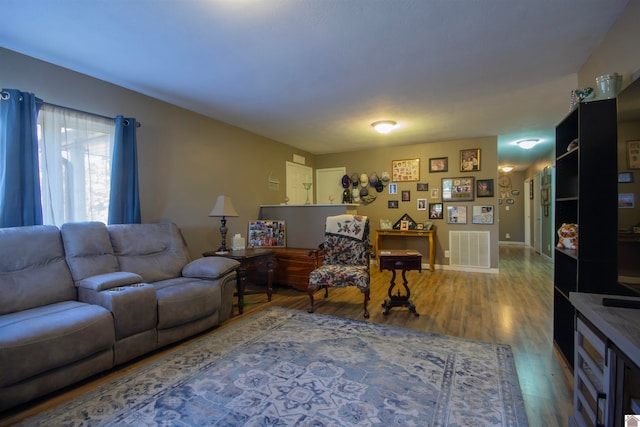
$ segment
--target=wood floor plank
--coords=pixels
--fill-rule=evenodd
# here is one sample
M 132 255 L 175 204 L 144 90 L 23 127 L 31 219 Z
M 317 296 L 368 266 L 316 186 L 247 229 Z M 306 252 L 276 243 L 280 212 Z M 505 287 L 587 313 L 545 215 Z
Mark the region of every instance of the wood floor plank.
M 511 345 L 513 351 L 530 426 L 565 426 L 572 409 L 572 374 L 554 347 L 552 338 L 553 298 L 553 265 L 529 248 L 517 246 L 500 246 L 499 274 L 438 270 L 407 273 L 412 300 L 420 316 L 416 317 L 404 308 L 396 307 L 386 317 L 381 306 L 387 294 L 391 273 L 379 271 L 374 264 L 371 269 L 371 298 L 369 305 L 370 317 L 368 321 L 477 340 Z M 149 358 L 143 359 L 84 383 L 80 386 L 28 405 L 0 416 L 0 425 L 9 425 L 77 396 L 145 363 Z M 314 312 L 362 320 L 362 293 L 354 288 L 330 289 L 328 298 L 324 299 L 323 291 L 317 292 Z M 287 287 L 276 287 L 272 302 L 268 303 L 264 294 L 248 295 L 245 299 L 246 304 L 243 316 L 236 316 L 220 328 L 229 327 L 239 320 L 274 305 L 301 310 L 307 310 L 309 300 L 306 294 Z M 158 352 L 149 357 L 156 358 L 189 344 L 196 337 L 180 344 Z M 401 283 L 401 278 L 396 278 L 396 284 Z M 219 328 L 207 333 L 216 333 Z

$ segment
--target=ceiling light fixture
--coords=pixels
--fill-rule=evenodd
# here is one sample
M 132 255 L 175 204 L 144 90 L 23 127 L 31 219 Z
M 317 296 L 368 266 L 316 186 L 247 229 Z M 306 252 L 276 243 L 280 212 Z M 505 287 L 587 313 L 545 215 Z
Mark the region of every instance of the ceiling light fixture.
M 382 134 L 386 134 L 392 131 L 397 125 L 398 124 L 394 121 L 390 120 L 384 120 L 380 121 L 377 121 L 372 123 L 371 125 L 377 132 Z
M 504 166 L 500 169 L 502 169 L 502 171 L 507 173 L 513 170 L 513 167 L 509 166 Z
M 515 142 L 515 144 L 524 149 L 530 149 L 534 147 L 536 145 L 541 142 L 540 139 L 534 138 L 529 138 L 531 139 L 526 139 Z

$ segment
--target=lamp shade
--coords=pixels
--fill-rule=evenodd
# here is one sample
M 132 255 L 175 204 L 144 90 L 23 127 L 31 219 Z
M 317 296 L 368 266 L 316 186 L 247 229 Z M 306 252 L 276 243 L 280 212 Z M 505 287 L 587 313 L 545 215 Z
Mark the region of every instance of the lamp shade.
M 225 195 L 220 195 L 217 199 L 214 207 L 207 216 L 214 217 L 237 217 L 239 216 L 234 207 L 230 197 Z

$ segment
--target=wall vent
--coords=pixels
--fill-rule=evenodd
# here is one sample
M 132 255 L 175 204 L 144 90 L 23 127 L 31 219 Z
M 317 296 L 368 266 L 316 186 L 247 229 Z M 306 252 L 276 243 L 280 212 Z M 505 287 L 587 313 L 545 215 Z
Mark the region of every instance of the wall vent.
M 490 254 L 490 231 L 450 231 L 449 234 L 450 265 L 458 267 L 490 268 L 491 257 Z

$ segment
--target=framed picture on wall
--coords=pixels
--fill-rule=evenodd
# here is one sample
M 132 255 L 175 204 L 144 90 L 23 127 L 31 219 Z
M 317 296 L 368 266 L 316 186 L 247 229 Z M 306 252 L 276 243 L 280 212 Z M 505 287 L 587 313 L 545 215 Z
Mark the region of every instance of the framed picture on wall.
M 627 153 L 628 169 L 640 169 L 640 141 L 627 141 Z
M 453 205 L 451 206 L 447 206 L 447 224 L 467 224 L 467 206 L 463 205 Z
M 462 177 L 458 178 L 442 178 L 442 201 L 473 201 L 474 199 L 475 181 L 473 177 Z
M 429 219 L 443 219 L 443 204 L 441 203 L 430 203 L 429 206 Z
M 475 206 L 475 204 L 472 208 L 472 224 L 494 224 L 494 206 Z
M 483 179 L 481 180 L 477 180 L 477 197 L 494 197 L 494 179 Z
M 438 158 L 430 158 L 429 161 L 429 172 L 431 173 L 442 172 L 447 172 L 448 170 L 448 157 L 440 157 Z
M 479 147 L 474 149 L 468 149 L 460 150 L 460 172 L 469 172 L 480 171 L 480 151 Z
M 403 160 L 392 160 L 392 181 L 396 182 L 419 181 L 420 177 L 420 159 L 405 159 Z

